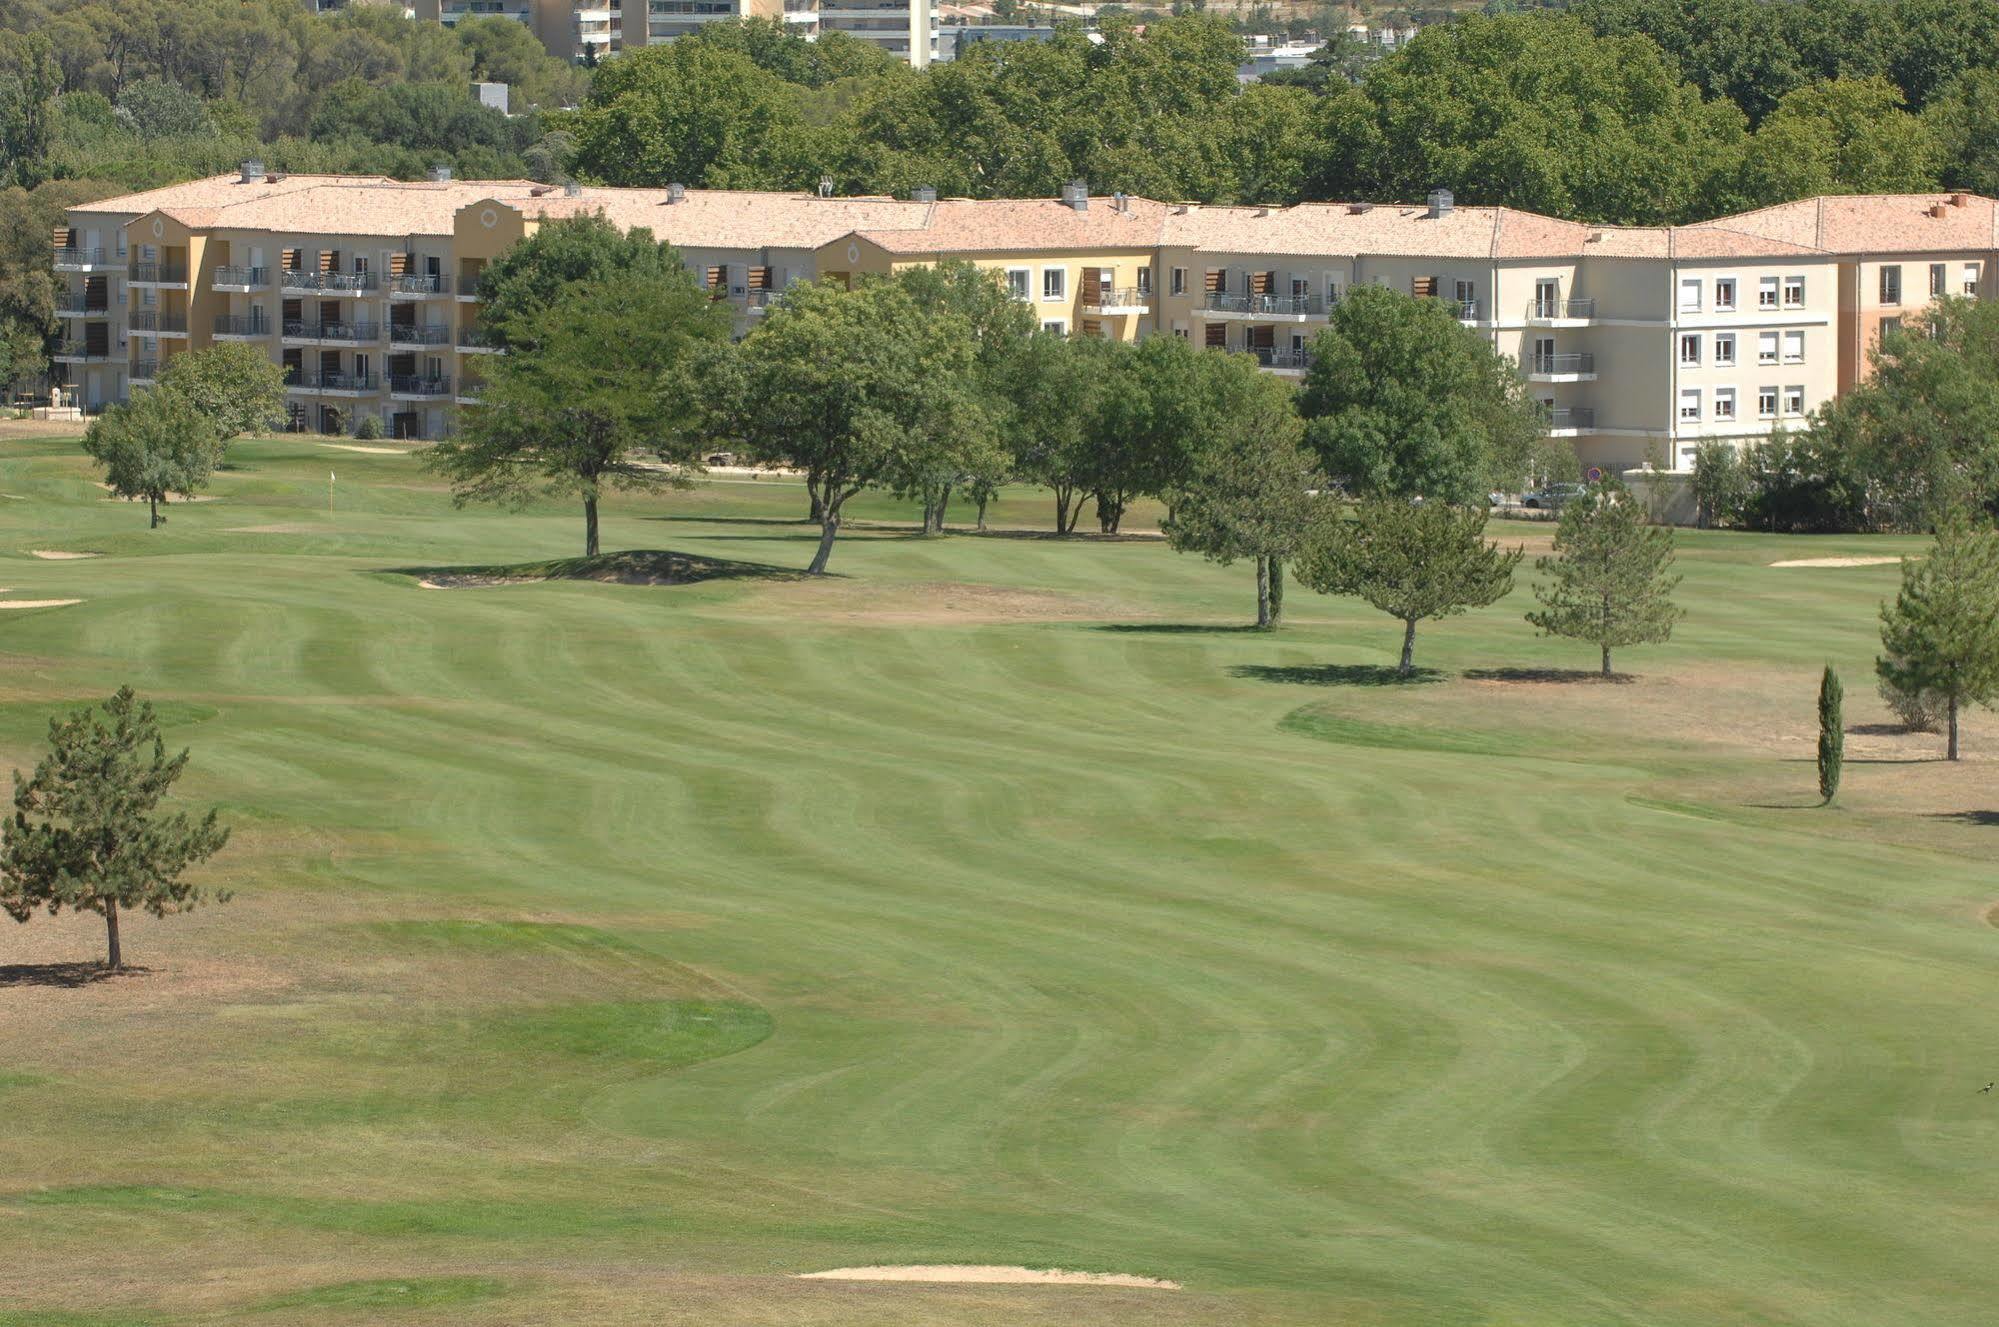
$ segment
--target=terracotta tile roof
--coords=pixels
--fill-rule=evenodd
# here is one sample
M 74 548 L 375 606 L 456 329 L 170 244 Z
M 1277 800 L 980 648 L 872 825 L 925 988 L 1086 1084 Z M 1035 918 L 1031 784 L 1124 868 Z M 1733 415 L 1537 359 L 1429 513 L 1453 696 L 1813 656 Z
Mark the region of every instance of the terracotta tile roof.
M 1167 206 L 1150 200 L 1127 196 L 1121 204 L 1113 197 L 1091 198 L 1083 211 L 1057 199 L 946 200 L 935 203 L 921 226 L 881 230 L 862 230 L 862 236 L 893 254 L 912 255 L 1047 251 L 1094 251 L 1156 248 L 1160 243 Z
M 1685 230 L 1725 229 L 1839 254 L 1981 250 L 1999 247 L 1999 202 L 1976 194 L 1935 194 L 1825 196 L 1795 201 L 1701 223 Z M 1931 215 L 1940 206 L 1942 215 Z
M 93 203 L 77 210 L 142 215 L 156 211 L 194 228 L 216 228 L 290 233 L 398 237 L 418 234 L 442 236 L 451 235 L 457 211 L 484 198 L 526 198 L 537 185 L 530 181 L 397 181 L 381 177 L 287 175 L 245 183 L 235 173 Z
M 872 232 L 923 225 L 934 205 L 875 197 L 824 198 L 800 193 L 688 190 L 680 203 L 669 203 L 664 189 L 616 189 L 587 187 L 576 197 L 557 191 L 533 198 L 505 200 L 532 218 L 559 218 L 597 211 L 622 228 L 646 227 L 659 239 L 682 248 L 756 249 L 770 248 L 813 249 L 854 232 Z

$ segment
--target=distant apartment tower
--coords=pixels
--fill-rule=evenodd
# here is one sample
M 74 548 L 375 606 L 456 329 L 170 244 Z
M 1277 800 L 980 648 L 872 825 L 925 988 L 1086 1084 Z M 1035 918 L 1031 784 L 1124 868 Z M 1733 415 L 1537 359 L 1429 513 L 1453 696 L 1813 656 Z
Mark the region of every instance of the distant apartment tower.
M 644 2 L 646 14 L 642 37 L 636 25 L 626 34 L 627 47 L 666 42 L 692 34 L 708 23 L 755 18 L 780 19 L 809 37 L 817 34 L 819 15 L 815 0 L 633 0 L 634 4 Z
M 818 31 L 822 34 L 840 32 L 868 42 L 918 68 L 927 68 L 936 52 L 937 26 L 934 0 L 817 0 Z
M 496 17 L 510 18 L 529 27 L 552 55 L 566 59 L 603 58 L 624 48 L 623 0 L 413 0 L 412 13 L 417 20 L 438 21 L 450 27 L 467 18 Z M 646 0 L 633 0 L 635 6 Z

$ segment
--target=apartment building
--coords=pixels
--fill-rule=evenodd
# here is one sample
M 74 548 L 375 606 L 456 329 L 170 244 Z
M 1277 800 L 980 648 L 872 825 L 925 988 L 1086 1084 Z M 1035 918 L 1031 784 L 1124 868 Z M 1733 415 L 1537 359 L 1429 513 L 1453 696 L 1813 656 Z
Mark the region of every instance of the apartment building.
M 467 18 L 496 16 L 514 19 L 530 29 L 552 55 L 566 59 L 601 58 L 622 50 L 627 44 L 624 16 L 625 0 L 410 0 L 413 18 L 453 25 Z M 647 0 L 631 0 L 635 8 L 645 4 Z M 633 45 L 645 44 L 642 33 Z
M 415 18 L 452 25 L 471 17 L 499 16 L 514 19 L 530 29 L 554 56 L 581 61 L 587 56 L 602 57 L 690 35 L 706 24 L 756 18 L 781 19 L 807 37 L 826 31 L 841 31 L 877 46 L 919 68 L 938 58 L 950 58 L 949 50 L 941 52 L 935 0 L 411 0 Z
M 914 68 L 924 68 L 940 56 L 940 37 L 935 0 L 816 0 L 819 33 L 841 32 L 869 43 L 910 64 Z
M 1801 428 L 1812 409 L 1859 381 L 1880 331 L 1940 294 L 1980 294 L 1986 266 L 1999 256 L 1999 203 L 1967 194 L 1819 199 L 1674 229 L 1593 226 L 1502 208 L 1460 208 L 1442 191 L 1422 205 L 1320 204 L 1259 208 L 1167 204 L 1070 185 L 1059 199 L 955 201 L 921 189 L 910 199 L 666 189 L 561 189 L 530 183 L 271 175 L 248 162 L 243 172 L 76 208 L 55 237 L 65 334 L 56 361 L 90 409 L 122 398 L 174 355 L 221 339 L 256 342 L 287 368 L 296 426 L 343 432 L 371 413 L 393 434 L 433 438 L 449 427 L 452 405 L 474 396 L 484 355 L 476 284 L 485 265 L 545 221 L 591 211 L 670 242 L 745 334 L 790 283 L 823 278 L 849 281 L 955 258 L 993 269 L 1051 331 L 1131 340 L 1162 333 L 1254 357 L 1273 374 L 1302 377 L 1313 341 L 1348 290 L 1373 284 L 1448 302 L 1461 321 L 1517 362 L 1556 433 L 1572 439 L 1585 463 L 1609 471 L 1646 463 L 1683 468 L 1702 441 L 1754 442 L 1779 424 Z

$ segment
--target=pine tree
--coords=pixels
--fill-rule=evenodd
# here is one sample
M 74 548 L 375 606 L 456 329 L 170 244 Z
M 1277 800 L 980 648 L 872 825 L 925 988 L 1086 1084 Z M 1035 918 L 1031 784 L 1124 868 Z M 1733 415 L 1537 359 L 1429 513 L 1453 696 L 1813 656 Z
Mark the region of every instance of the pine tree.
M 103 707 L 104 721 L 89 709 L 49 723 L 50 751 L 27 780 L 15 772 L 15 816 L 0 847 L 0 910 L 24 923 L 39 905 L 55 916 L 65 907 L 102 914 L 106 920 L 109 968 L 122 968 L 118 910 L 140 906 L 156 917 L 187 910 L 204 900 L 205 892 L 180 878 L 186 869 L 219 851 L 230 835 L 212 810 L 198 823 L 180 812 L 157 817 L 154 812 L 186 767 L 188 751 L 168 759 L 152 707 L 124 686 Z
M 1564 505 L 1551 556 L 1537 558 L 1536 570 L 1553 576 L 1552 584 L 1535 584 L 1535 595 L 1544 607 L 1525 616 L 1544 634 L 1593 642 L 1600 647 L 1602 676 L 1612 675 L 1612 648 L 1666 641 L 1682 612 L 1670 599 L 1681 577 L 1668 573 L 1675 555 L 1671 528 L 1649 526 L 1639 505 L 1614 479 L 1593 486 L 1587 495 Z
M 1999 531 L 1973 525 L 1964 516 L 1951 516 L 1939 525 L 1934 546 L 1927 557 L 1903 561 L 1902 585 L 1895 602 L 1882 608 L 1884 654 L 1876 660 L 1877 673 L 1899 692 L 1933 694 L 1945 702 L 1947 718 L 1947 759 L 1960 759 L 1960 711 L 1967 702 L 1992 706 L 1999 693 Z
M 1824 803 L 1830 805 L 1839 787 L 1843 762 L 1843 687 L 1835 670 L 1828 664 L 1823 671 L 1818 703 L 1819 727 L 1817 758 L 1819 789 Z

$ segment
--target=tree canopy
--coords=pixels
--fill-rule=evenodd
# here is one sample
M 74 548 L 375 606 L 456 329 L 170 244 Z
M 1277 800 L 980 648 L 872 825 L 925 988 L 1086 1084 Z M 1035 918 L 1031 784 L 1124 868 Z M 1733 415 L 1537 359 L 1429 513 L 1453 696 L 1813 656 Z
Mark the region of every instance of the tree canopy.
M 1615 480 L 1592 485 L 1587 493 L 1563 505 L 1552 553 L 1536 559 L 1537 570 L 1552 579 L 1533 588 L 1542 607 L 1525 615 L 1542 633 L 1594 643 L 1600 648 L 1602 676 L 1612 676 L 1612 649 L 1666 641 L 1682 612 L 1670 598 L 1681 577 L 1669 573 L 1674 557 L 1674 534 L 1669 527 L 1649 525 L 1638 502 Z
M 1877 660 L 1877 673 L 1890 688 L 1906 696 L 1935 696 L 1947 710 L 1947 759 L 1960 759 L 1959 720 L 1962 707 L 1974 703 L 1991 706 L 1999 695 L 1999 532 L 1955 514 L 1938 526 L 1934 545 L 1924 557 L 1903 560 L 1901 586 L 1895 602 L 1881 608 L 1883 654 Z
M 157 390 L 141 392 L 128 402 L 114 405 L 92 422 L 83 439 L 83 450 L 103 468 L 106 484 L 114 496 L 148 501 L 152 528 L 163 523 L 158 508 L 174 494 L 191 497 L 208 483 L 221 456 L 222 440 L 215 423 L 181 393 Z

